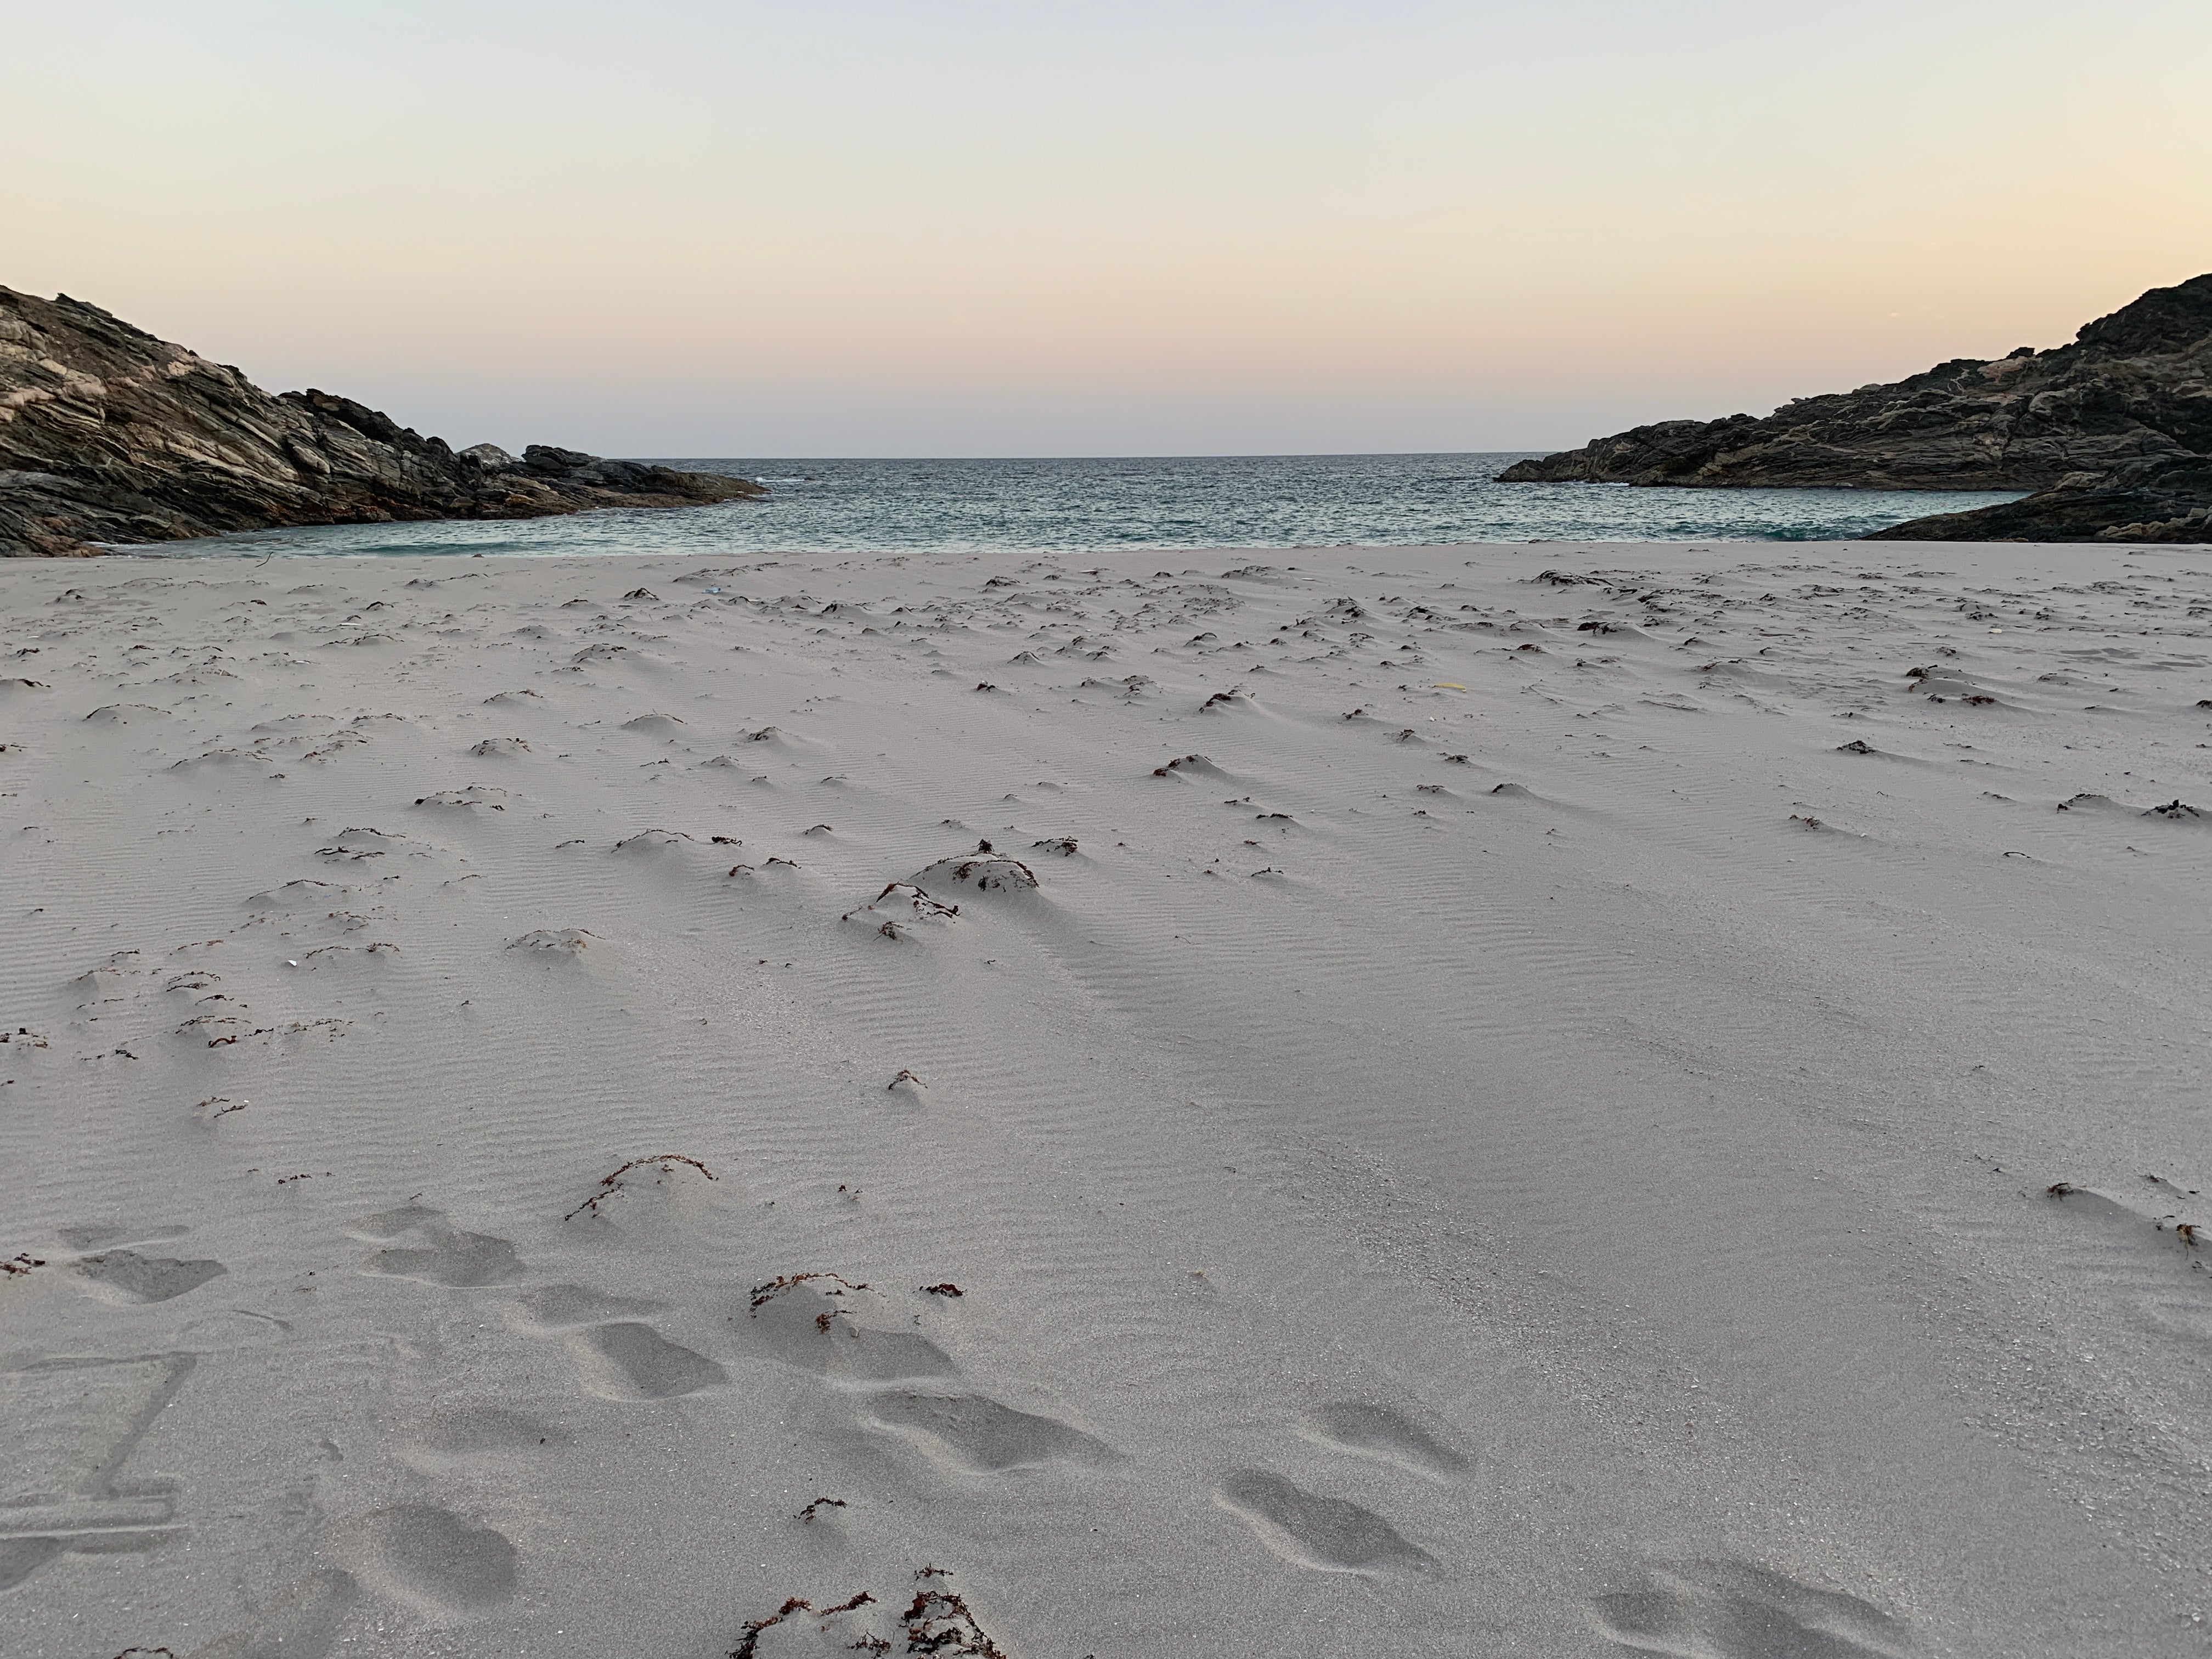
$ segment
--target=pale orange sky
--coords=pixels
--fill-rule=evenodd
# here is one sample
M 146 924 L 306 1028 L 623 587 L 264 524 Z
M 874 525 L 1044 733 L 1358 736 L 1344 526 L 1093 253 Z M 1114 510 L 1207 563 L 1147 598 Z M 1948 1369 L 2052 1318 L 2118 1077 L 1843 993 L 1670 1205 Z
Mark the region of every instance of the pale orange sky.
M 2212 5 L 2149 0 L 2092 9 L 2039 0 L 1873 0 L 1848 9 L 1776 0 L 1568 0 L 1539 8 L 1425 3 L 1028 6 L 859 0 L 819 8 L 653 0 L 628 6 L 76 1 L 10 17 L 10 95 L 0 110 L 0 283 L 86 298 L 283 389 L 315 383 L 459 442 L 553 441 L 614 453 L 671 455 L 1140 453 L 1546 448 L 1653 417 L 1719 415 L 2027 343 L 2050 345 L 2145 289 L 2212 270 L 2212 139 L 2201 116 Z

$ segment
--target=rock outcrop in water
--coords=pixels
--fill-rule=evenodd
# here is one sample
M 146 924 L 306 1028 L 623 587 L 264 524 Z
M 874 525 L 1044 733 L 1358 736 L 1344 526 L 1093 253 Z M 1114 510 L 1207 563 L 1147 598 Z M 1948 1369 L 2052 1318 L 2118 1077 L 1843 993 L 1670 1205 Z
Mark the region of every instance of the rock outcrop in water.
M 1892 489 L 2021 489 L 2037 492 L 2017 503 L 1916 520 L 1878 533 L 1886 539 L 2212 540 L 2212 274 L 2147 293 L 2126 307 L 2083 326 L 2072 343 L 2041 353 L 2026 346 L 1999 360 L 1957 359 L 1898 383 L 1796 400 L 1767 416 L 1660 422 L 1595 441 L 1582 448 L 1518 464 L 1499 475 L 1504 482 L 1593 482 L 1703 487 L 1829 487 Z
M 64 295 L 51 302 L 0 286 L 0 556 L 92 555 L 106 543 L 146 543 L 285 526 L 440 520 L 531 518 L 609 507 L 674 507 L 763 495 L 750 481 L 594 457 L 533 445 L 519 459 L 489 444 L 458 452 L 356 402 L 315 390 L 269 396 L 240 374 Z
M 2084 472 L 2016 501 L 1969 512 L 1925 517 L 1871 533 L 1861 539 L 1942 541 L 2018 540 L 2033 542 L 2112 541 L 2212 544 L 2212 458 L 2185 457 L 2131 463 L 2107 475 Z

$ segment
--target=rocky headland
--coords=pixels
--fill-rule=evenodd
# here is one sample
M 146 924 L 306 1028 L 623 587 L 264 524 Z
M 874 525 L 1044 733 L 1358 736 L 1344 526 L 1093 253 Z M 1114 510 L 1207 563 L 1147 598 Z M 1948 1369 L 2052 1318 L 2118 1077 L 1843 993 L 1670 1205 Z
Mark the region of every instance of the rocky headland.
M 2044 352 L 2025 346 L 1997 360 L 1955 359 L 1901 381 L 1795 400 L 1766 416 L 1662 422 L 1594 441 L 1582 448 L 1517 464 L 1500 475 L 1504 482 L 1602 483 L 1717 488 L 1779 487 L 2031 491 L 2026 499 L 1977 511 L 1921 519 L 1877 533 L 1884 539 L 2212 541 L 2212 274 L 2147 293 L 2129 306 L 2081 327 L 2073 343 Z
M 457 451 L 355 401 L 316 390 L 270 396 L 233 369 L 144 332 L 96 307 L 62 295 L 51 301 L 0 287 L 0 556 L 74 556 L 102 553 L 108 544 L 156 542 L 279 526 L 450 519 L 520 519 L 606 507 L 673 507 L 755 497 L 766 493 L 751 481 L 595 457 L 533 444 L 519 459 L 488 443 Z

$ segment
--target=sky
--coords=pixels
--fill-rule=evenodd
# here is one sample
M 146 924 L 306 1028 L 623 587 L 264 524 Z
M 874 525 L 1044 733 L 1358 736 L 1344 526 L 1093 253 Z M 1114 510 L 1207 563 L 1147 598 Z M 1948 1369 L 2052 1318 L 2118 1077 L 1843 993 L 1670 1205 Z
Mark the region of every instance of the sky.
M 88 300 L 280 391 L 312 385 L 359 398 L 455 444 L 548 442 L 621 455 L 775 457 L 1328 453 L 1552 449 L 1650 419 L 1764 412 L 1788 398 L 1898 377 L 1946 359 L 2052 345 L 2146 289 L 2212 270 L 2212 5 L 2203 0 L 819 0 L 490 3 L 483 0 L 0 0 L 9 71 L 0 118 L 0 284 Z

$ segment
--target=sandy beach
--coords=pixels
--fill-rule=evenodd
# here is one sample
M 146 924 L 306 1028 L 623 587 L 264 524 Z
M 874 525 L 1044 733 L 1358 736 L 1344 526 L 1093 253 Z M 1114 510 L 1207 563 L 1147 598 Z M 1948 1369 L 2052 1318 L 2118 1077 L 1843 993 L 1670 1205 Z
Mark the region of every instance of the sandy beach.
M 971 1654 L 1022 1659 L 1668 1655 L 1695 1659 L 2199 1655 L 2207 1643 L 2212 1252 L 2205 1063 L 2212 987 L 2212 552 L 2202 548 L 1711 543 L 1060 556 L 0 560 L 0 1650 L 18 1658 Z

